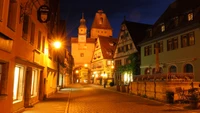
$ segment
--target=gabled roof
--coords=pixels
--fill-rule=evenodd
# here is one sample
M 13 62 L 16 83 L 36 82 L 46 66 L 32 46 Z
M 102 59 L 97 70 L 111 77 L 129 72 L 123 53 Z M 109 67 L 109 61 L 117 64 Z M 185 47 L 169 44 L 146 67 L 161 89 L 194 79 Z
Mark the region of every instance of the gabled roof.
M 106 15 L 102 10 L 98 10 L 98 11 L 95 16 L 94 20 L 92 24 L 91 29 L 93 28 L 102 29 L 112 29 L 112 28 Z M 100 23 L 99 20 L 100 22 L 102 17 L 103 21 L 101 25 Z
M 123 24 L 125 24 L 127 28 L 127 30 L 128 30 L 135 45 L 136 45 L 142 41 L 145 37 L 147 32 L 146 32 L 148 28 L 150 28 L 152 25 L 140 23 L 132 22 L 124 20 L 122 23 Z
M 159 39 L 161 37 L 169 34 L 172 33 L 176 32 L 182 29 L 185 29 L 187 26 L 196 24 L 196 22 L 199 23 L 200 15 L 200 0 L 176 0 L 176 1 L 169 5 L 167 9 L 165 11 L 154 24 L 152 28 L 152 37 L 147 36 L 140 44 L 141 45 L 147 42 Z M 194 20 L 189 22 L 187 19 L 187 13 L 190 13 L 188 12 L 193 12 L 194 14 L 193 19 Z M 178 17 L 178 26 L 176 26 L 175 27 L 173 18 L 176 18 L 174 17 Z M 161 27 L 160 27 L 163 22 L 165 25 L 165 31 L 163 32 L 161 32 Z
M 102 53 L 104 59 L 112 59 L 114 54 L 115 48 L 116 50 L 117 38 L 108 37 L 100 36 L 99 35 L 99 39 L 98 37 L 100 45 Z
M 160 24 L 162 22 L 168 21 L 170 19 L 176 16 L 178 16 L 192 10 L 197 7 L 200 6 L 200 0 L 176 0 L 176 1 L 169 5 L 167 9 L 165 11 L 159 18 L 156 22 L 155 25 Z

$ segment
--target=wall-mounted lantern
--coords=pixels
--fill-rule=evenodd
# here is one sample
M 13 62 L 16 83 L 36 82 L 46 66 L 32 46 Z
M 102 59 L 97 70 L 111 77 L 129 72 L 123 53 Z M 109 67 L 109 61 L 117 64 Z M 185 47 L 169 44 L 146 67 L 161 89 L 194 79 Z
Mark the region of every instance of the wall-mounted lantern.
M 37 16 L 38 20 L 42 23 L 47 23 L 50 19 L 50 9 L 47 5 L 44 5 L 40 6 L 37 12 Z

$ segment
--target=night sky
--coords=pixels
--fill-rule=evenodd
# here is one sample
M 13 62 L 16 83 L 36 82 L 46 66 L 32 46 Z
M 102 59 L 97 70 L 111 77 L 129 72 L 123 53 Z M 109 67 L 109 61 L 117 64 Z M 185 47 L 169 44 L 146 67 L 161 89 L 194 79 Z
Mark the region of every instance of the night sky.
M 143 23 L 150 24 L 154 24 L 156 21 L 171 3 L 175 1 L 176 0 L 99 0 L 101 1 L 93 0 L 60 0 L 60 3 L 61 19 L 66 20 L 66 24 L 68 36 L 67 35 L 68 38 L 77 36 L 77 29 L 80 23 L 80 20 L 83 12 L 86 20 L 88 31 L 90 28 L 92 23 L 95 16 L 95 13 L 100 9 L 102 9 L 107 16 L 111 25 L 113 29 L 113 37 L 117 38 L 119 33 L 121 21 L 122 22 L 124 18 L 124 15 L 128 21 Z

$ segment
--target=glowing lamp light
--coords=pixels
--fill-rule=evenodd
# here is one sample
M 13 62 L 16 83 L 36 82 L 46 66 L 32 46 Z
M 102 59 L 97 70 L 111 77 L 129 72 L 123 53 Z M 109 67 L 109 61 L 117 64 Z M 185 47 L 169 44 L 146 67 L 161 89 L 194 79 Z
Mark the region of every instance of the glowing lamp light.
M 61 47 L 61 42 L 57 41 L 53 43 L 54 47 L 57 48 L 57 49 Z
M 76 74 L 77 73 L 80 71 L 76 70 Z

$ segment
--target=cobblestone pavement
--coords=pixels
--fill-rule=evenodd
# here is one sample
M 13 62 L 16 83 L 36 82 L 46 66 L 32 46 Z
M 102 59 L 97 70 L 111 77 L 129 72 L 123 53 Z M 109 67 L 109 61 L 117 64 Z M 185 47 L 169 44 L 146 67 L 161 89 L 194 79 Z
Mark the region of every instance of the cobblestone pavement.
M 83 85 L 83 87 L 78 89 L 72 89 L 72 91 L 70 95 L 69 104 L 68 109 L 67 107 L 66 113 L 166 113 L 170 112 L 171 113 L 196 113 L 200 112 L 199 110 L 192 110 L 194 111 L 182 109 L 181 107 L 174 107 L 173 105 L 169 105 L 153 100 L 151 100 L 137 96 L 119 93 L 115 91 L 112 91 L 108 88 L 103 89 L 103 86 L 99 87 L 94 87 L 94 85 Z
M 189 110 L 183 109 L 183 105 L 181 104 L 180 106 L 170 105 L 160 102 L 153 100 L 151 100 L 137 96 L 128 94 L 127 93 L 123 93 L 116 91 L 116 87 L 111 87 L 103 88 L 103 86 L 95 85 L 89 84 L 91 85 L 83 84 L 73 84 L 52 96 L 46 100 L 38 103 L 31 108 L 26 108 L 26 110 L 22 113 L 170 113 L 200 113 L 200 110 Z

